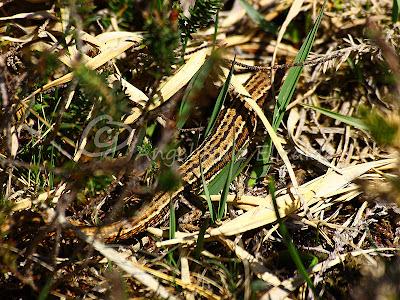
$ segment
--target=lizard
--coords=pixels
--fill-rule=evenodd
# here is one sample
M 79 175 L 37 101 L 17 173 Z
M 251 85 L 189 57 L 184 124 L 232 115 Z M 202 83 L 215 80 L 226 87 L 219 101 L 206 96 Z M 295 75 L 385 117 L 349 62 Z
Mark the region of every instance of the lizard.
M 251 140 L 255 132 L 257 117 L 255 113 L 244 100 L 244 96 L 231 91 L 231 101 L 226 101 L 224 107 L 220 112 L 211 134 L 191 153 L 187 159 L 178 169 L 183 184 L 173 192 L 158 192 L 148 204 L 144 205 L 131 217 L 105 225 L 95 226 L 83 226 L 78 229 L 90 236 L 97 236 L 107 243 L 111 243 L 117 240 L 126 240 L 144 231 L 148 227 L 155 227 L 169 216 L 170 202 L 177 199 L 186 192 L 196 192 L 200 190 L 202 185 L 200 166 L 201 161 L 203 173 L 206 183 L 210 182 L 231 159 L 233 149 L 235 153 Z M 253 74 L 244 85 L 250 95 L 262 108 L 266 101 L 274 97 L 271 80 L 271 71 L 262 70 Z

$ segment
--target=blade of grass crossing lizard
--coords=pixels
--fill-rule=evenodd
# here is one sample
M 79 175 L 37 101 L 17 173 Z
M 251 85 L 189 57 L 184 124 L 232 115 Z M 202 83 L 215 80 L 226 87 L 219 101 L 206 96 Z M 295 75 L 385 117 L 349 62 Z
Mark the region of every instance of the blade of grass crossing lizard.
M 294 93 L 299 78 L 303 68 L 302 66 L 295 66 L 290 69 L 286 78 L 280 90 L 274 112 L 272 125 L 275 130 L 278 128 L 282 120 L 287 107 Z M 295 63 L 303 63 L 307 58 L 315 39 L 317 31 L 322 19 L 326 0 L 325 0 L 317 18 L 311 30 L 307 36 L 295 59 Z M 268 138 L 260 155 L 262 165 L 255 167 L 252 172 L 248 185 L 253 186 L 258 179 L 265 176 L 269 170 L 269 166 L 270 156 L 272 152 L 272 141 Z

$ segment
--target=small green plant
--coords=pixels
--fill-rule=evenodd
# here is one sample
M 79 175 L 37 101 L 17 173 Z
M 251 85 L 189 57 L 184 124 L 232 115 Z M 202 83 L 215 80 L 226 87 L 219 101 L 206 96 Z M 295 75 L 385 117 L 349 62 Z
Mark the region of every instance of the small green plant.
M 176 6 L 172 7 L 168 1 L 164 1 L 163 5 L 157 5 L 153 0 L 149 15 L 145 15 L 145 19 L 146 19 L 144 28 L 146 31 L 144 38 L 144 43 L 148 48 L 150 54 L 158 67 L 157 71 L 154 75 L 159 78 L 160 77 L 171 72 L 173 66 L 176 62 L 176 58 L 175 51 L 179 44 L 180 34 L 179 36 L 177 20 L 174 16 L 176 13 Z
M 209 121 L 208 122 L 205 132 L 204 136 L 206 137 L 211 133 L 217 119 L 218 115 L 220 112 L 227 96 L 233 72 L 235 60 L 235 58 L 231 66 L 229 73 L 225 82 L 218 96 L 216 101 Z
M 150 161 L 150 166 L 147 170 L 146 174 L 146 178 L 150 178 L 153 177 L 158 167 L 157 162 L 154 158 L 155 154 L 155 150 L 152 144 L 149 140 L 145 139 L 144 139 L 142 143 L 142 144 L 137 146 L 138 156 L 139 157 L 143 156 L 149 158 L 151 162 Z
M 228 197 L 229 191 L 229 187 L 232 182 L 233 178 L 234 180 L 233 174 L 233 170 L 235 159 L 235 139 L 233 139 L 232 144 L 233 142 L 232 151 L 232 155 L 231 160 L 229 164 L 229 169 L 228 174 L 226 178 L 225 184 L 222 192 L 221 197 L 219 204 L 218 209 L 217 221 L 221 221 L 225 213 L 226 209 L 227 195 Z
M 182 12 L 179 19 L 179 26 L 182 33 L 182 39 L 184 46 L 190 37 L 191 39 L 191 34 L 195 33 L 200 29 L 208 27 L 213 19 L 216 15 L 223 4 L 221 0 L 197 0 L 192 8 L 189 9 L 189 17 L 185 16 Z
M 365 107 L 361 107 L 359 111 L 363 121 L 373 137 L 377 142 L 383 145 L 389 145 L 398 146 L 398 141 L 396 141 L 396 137 L 399 131 L 400 123 L 398 119 L 395 114 L 392 116 L 384 116 L 376 110 L 371 110 Z
M 239 0 L 239 1 L 241 5 L 246 11 L 246 12 L 251 19 L 262 29 L 267 32 L 275 33 L 277 29 L 275 25 L 271 23 L 267 23 L 267 22 L 264 18 L 250 3 L 245 0 Z

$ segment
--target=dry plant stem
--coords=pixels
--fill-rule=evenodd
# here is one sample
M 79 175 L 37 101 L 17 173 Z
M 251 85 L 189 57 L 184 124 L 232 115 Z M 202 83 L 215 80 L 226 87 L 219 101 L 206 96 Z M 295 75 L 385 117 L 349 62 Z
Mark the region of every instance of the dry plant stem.
M 365 46 L 360 46 L 356 45 L 358 46 L 353 46 L 348 48 L 336 50 L 321 57 L 313 59 L 308 60 L 303 63 L 299 63 L 277 64 L 273 66 L 254 65 L 250 65 L 236 61 L 233 61 L 229 59 L 224 60 L 230 64 L 234 63 L 237 66 L 251 71 L 270 70 L 276 70 L 281 69 L 285 70 L 294 67 L 314 66 L 318 65 L 346 56 L 350 52 L 354 51 L 358 52 L 365 51 Z
M 51 259 L 53 265 L 55 269 L 56 267 L 57 262 L 57 258 L 59 255 L 60 247 L 61 243 L 60 242 L 61 240 L 62 228 L 61 224 L 57 224 L 57 226 L 55 234 L 55 244 L 52 257 Z
M 0 70 L 3 72 L 0 72 L 0 93 L 2 101 L 2 105 L 4 109 L 5 108 L 9 105 L 9 99 L 6 84 L 4 78 L 2 74 L 4 74 L 5 62 L 4 56 L 0 56 Z
M 12 125 L 15 124 L 15 120 L 14 116 L 9 115 L 10 118 L 6 128 L 6 133 L 8 148 L 8 157 L 9 155 L 11 161 L 15 161 L 15 155 L 14 150 L 15 152 L 17 151 L 12 149 L 18 146 L 14 145 L 13 136 L 14 135 L 16 135 L 16 130 L 15 126 Z M 11 193 L 11 188 L 13 173 L 14 168 L 11 164 L 7 169 L 8 180 L 7 181 L 5 194 L 4 196 L 7 200 Z
M 11 166 L 7 168 L 8 179 L 7 182 L 6 189 L 5 193 L 4 198 L 7 200 L 11 193 L 12 176 L 13 174 L 13 167 Z
M 9 97 L 5 81 L 2 75 L 0 74 L 0 93 L 2 101 L 4 112 L 8 108 L 9 104 Z M 5 130 L 6 134 L 9 151 L 11 157 L 12 140 L 12 136 L 11 127 L 14 121 L 13 115 L 8 115 L 8 119 L 12 121 L 7 123 Z M 8 165 L 6 172 L 8 176 L 5 193 L 4 194 L 4 198 L 7 200 L 11 193 L 11 187 L 12 179 L 13 165 Z M 5 70 L 5 60 L 3 54 L 0 58 L 0 70 L 3 71 Z M 14 160 L 14 156 L 9 159 Z M 1 72 L 2 74 L 6 72 Z

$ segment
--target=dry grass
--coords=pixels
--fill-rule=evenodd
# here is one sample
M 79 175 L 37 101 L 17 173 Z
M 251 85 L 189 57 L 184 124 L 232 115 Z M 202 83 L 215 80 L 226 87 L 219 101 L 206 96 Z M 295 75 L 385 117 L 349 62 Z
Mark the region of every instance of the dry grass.
M 252 161 L 231 184 L 227 214 L 222 223 L 211 227 L 205 232 L 203 248 L 198 247 L 199 230 L 207 216 L 195 219 L 186 206 L 193 196 L 180 204 L 176 214 L 180 219 L 174 238 L 169 238 L 165 223 L 121 244 L 106 245 L 98 238 L 90 238 L 78 232 L 71 235 L 77 225 L 107 222 L 131 215 L 142 200 L 151 198 L 155 191 L 174 182 L 173 171 L 200 140 L 224 77 L 218 66 L 190 98 L 194 105 L 184 129 L 176 129 L 180 101 L 193 86 L 187 84 L 210 56 L 213 48 L 214 25 L 197 31 L 188 42 L 183 62 L 180 47 L 168 49 L 178 24 L 174 14 L 153 14 L 153 20 L 173 29 L 151 43 L 143 31 L 151 15 L 148 1 L 83 1 L 33 1 L 7 0 L 0 4 L 0 92 L 2 101 L 0 162 L 1 168 L 1 191 L 0 294 L 9 299 L 52 298 L 120 299 L 124 298 L 295 299 L 315 298 L 292 261 L 281 234 L 268 189 L 268 177 L 249 187 L 247 183 L 256 160 Z M 399 25 L 391 21 L 392 1 L 355 1 L 329 1 L 310 56 L 274 141 L 279 151 L 272 155 L 269 174 L 275 178 L 277 187 L 276 202 L 294 243 L 321 299 L 396 299 L 400 294 L 398 258 L 400 232 L 399 221 L 400 185 L 398 177 L 400 68 L 399 61 Z M 250 1 L 267 23 L 280 26 L 281 30 L 266 34 L 246 13 L 239 1 L 228 1 L 220 12 L 215 47 L 222 49 L 219 55 L 247 65 L 274 65 L 283 56 L 290 65 L 317 15 L 321 1 L 260 1 Z M 106 146 L 95 147 L 93 129 L 100 130 L 108 125 Z M 232 85 L 239 91 L 251 72 L 236 72 Z M 260 136 L 265 134 L 271 112 L 260 113 Z M 154 153 L 166 153 L 172 149 L 181 155 L 171 164 L 171 159 Z M 121 203 L 127 194 L 136 196 L 136 203 Z M 320 107 L 334 113 L 329 115 L 311 107 Z M 98 121 L 100 115 L 107 115 L 111 120 Z M 181 1 L 184 8 L 194 1 Z M 350 124 L 343 116 L 355 117 Z M 221 196 L 213 195 L 211 200 L 217 202 Z M 176 57 L 175 64 L 167 64 Z

